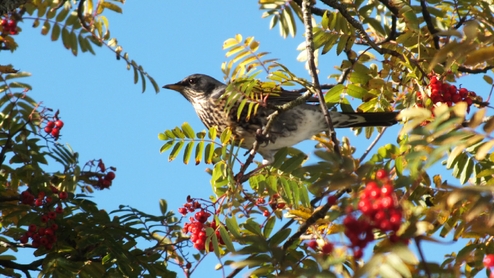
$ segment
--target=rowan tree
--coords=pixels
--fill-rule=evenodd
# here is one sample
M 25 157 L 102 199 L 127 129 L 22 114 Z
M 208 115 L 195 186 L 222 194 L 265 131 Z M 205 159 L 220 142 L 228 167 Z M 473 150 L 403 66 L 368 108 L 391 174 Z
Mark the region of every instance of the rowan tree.
M 307 160 L 307 154 L 294 148 L 280 149 L 271 165 L 257 168 L 255 151 L 260 141 L 253 144 L 251 154 L 245 157 L 230 129 L 220 133 L 214 128 L 197 132 L 187 123 L 159 134 L 163 152 L 169 152 L 168 159 L 173 161 L 180 155 L 185 163 L 205 164 L 211 175 L 211 196 L 184 196 L 184 207 L 168 208 L 165 200 L 158 200 L 163 215 L 152 215 L 128 206 L 121 206 L 109 214 L 87 198 L 95 189 L 108 190 L 119 175 L 101 159 L 81 163 L 76 152 L 58 143 L 64 124 L 59 111 L 30 98 L 30 84 L 16 81 L 30 73 L 16 71 L 14 66 L 1 65 L 1 173 L 2 245 L 0 259 L 0 274 L 16 276 L 38 270 L 40 275 L 70 277 L 139 276 L 176 276 L 178 270 L 188 277 L 193 275 L 205 256 L 218 256 L 223 276 L 231 277 L 248 274 L 252 276 L 355 276 L 412 277 L 492 275 L 494 248 L 491 244 L 494 224 L 492 184 L 494 158 L 492 154 L 494 121 L 489 115 L 494 49 L 493 40 L 494 11 L 488 1 L 359 1 L 259 0 L 260 14 L 270 20 L 269 28 L 278 28 L 282 37 L 294 36 L 303 39 L 298 60 L 305 62 L 310 79 L 295 75 L 290 68 L 276 61 L 276 51 L 263 48 L 253 37 L 237 36 L 225 39 L 224 48 L 228 59 L 221 67 L 230 94 L 226 102 L 240 101 L 242 110 L 252 117 L 270 94 L 282 94 L 282 88 L 300 93 L 300 99 L 277 109 L 270 119 L 302 102 L 319 100 L 328 109 L 365 112 L 400 111 L 400 132 L 395 141 L 386 143 L 382 138 L 388 129 L 372 127 L 354 130 L 357 136 L 373 139 L 368 145 L 354 144 L 331 129 L 314 137 L 317 161 Z M 24 1 L 6 1 L 0 10 L 5 11 L 0 26 L 2 51 L 16 51 L 16 36 L 22 36 L 21 22 L 28 17 L 35 17 L 33 26 L 55 41 L 59 41 L 75 55 L 86 52 L 94 53 L 93 47 L 106 46 L 134 72 L 134 81 L 152 85 L 157 92 L 160 86 L 118 44 L 110 34 L 105 13 L 122 11 L 123 1 L 83 1 L 28 0 Z M 446 255 L 442 263 L 428 261 L 421 246 L 424 241 L 435 242 L 450 234 L 465 244 L 460 250 Z M 491 87 L 489 92 L 473 92 L 461 79 L 470 74 Z M 21 248 L 30 248 L 39 259 L 23 265 L 11 254 Z M 432 166 L 450 170 L 456 179 L 446 181 Z M 336 53 L 341 60 L 330 64 L 321 62 L 327 53 Z M 45 171 L 49 158 L 59 164 L 59 172 Z M 141 248 L 140 241 L 153 241 L 153 247 Z M 336 66 L 339 74 L 327 74 Z M 258 132 L 268 132 L 269 124 Z

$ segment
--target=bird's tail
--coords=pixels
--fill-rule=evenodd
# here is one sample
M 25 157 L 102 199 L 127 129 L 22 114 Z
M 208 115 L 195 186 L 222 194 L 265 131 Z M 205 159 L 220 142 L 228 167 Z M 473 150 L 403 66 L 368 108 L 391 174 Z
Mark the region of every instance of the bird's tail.
M 399 112 L 331 112 L 330 115 L 333 122 L 334 128 L 347 128 L 358 127 L 381 126 L 390 126 L 398 123 L 396 118 Z

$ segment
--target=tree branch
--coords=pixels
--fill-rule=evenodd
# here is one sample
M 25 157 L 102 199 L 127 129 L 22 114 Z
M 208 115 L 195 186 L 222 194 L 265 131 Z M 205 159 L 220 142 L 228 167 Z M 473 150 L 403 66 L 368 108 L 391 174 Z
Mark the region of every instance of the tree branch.
M 437 49 L 441 48 L 440 47 L 439 42 L 439 38 L 440 37 L 436 36 L 437 31 L 433 23 L 432 24 L 432 19 L 430 14 L 428 10 L 427 9 L 427 5 L 425 1 L 426 0 L 420 0 L 420 2 L 422 10 L 422 14 L 425 22 L 429 31 L 433 37 L 434 47 Z
M 328 126 L 327 134 L 331 139 L 334 145 L 334 152 L 339 156 L 341 156 L 340 152 L 339 145 L 333 123 L 329 115 L 328 109 L 325 102 L 324 97 L 322 93 L 319 81 L 317 72 L 317 68 L 314 61 L 315 61 L 313 45 L 312 13 L 311 10 L 312 6 L 312 2 L 308 0 L 303 0 L 302 6 L 302 10 L 305 29 L 305 35 L 306 49 L 309 72 L 312 78 L 312 82 L 314 87 L 315 92 L 319 99 L 319 103 L 326 122 Z
M 26 276 L 27 277 L 31 277 L 29 273 L 29 270 L 36 271 L 40 271 L 39 267 L 42 265 L 43 259 L 39 259 L 39 260 L 34 261 L 29 264 L 21 264 L 14 262 L 10 260 L 0 260 L 0 266 L 2 266 L 6 268 L 15 269 L 22 271 Z

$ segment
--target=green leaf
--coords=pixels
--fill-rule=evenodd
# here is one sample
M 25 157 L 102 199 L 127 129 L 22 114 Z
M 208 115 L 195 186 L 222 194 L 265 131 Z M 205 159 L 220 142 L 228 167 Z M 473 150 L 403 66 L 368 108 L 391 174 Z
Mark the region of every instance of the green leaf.
M 206 164 L 210 164 L 212 163 L 212 159 L 214 154 L 214 143 L 208 143 L 205 149 L 205 157 L 204 155 L 205 162 Z
M 57 24 L 56 23 L 53 27 L 51 36 L 51 40 L 54 41 L 58 40 L 60 36 L 61 30 L 60 26 Z
M 259 236 L 263 236 L 263 234 L 260 228 L 259 222 L 258 224 L 254 219 L 247 219 L 247 220 L 244 224 L 245 229 L 246 229 L 252 233 Z
M 112 3 L 105 1 L 103 2 L 101 2 L 100 5 L 105 8 L 109 9 L 117 13 L 121 13 L 123 12 L 121 7 L 118 6 Z
M 175 141 L 169 141 L 164 144 L 163 145 L 160 149 L 160 153 L 163 153 L 164 152 L 173 146 L 174 142 Z
M 184 143 L 185 142 L 181 141 L 177 143 L 176 143 L 173 148 L 169 156 L 169 161 L 173 161 L 177 156 L 184 144 Z
M 184 151 L 184 155 L 183 160 L 184 164 L 188 164 L 189 161 L 192 154 L 193 146 L 194 146 L 194 142 L 190 141 L 192 142 L 188 142 Z
M 223 225 L 220 225 L 219 228 L 220 234 L 223 241 L 228 251 L 233 252 L 235 252 L 235 249 L 233 243 L 229 234 L 226 229 Z
M 167 211 L 167 204 L 166 200 L 162 199 L 161 198 L 159 202 L 160 204 L 160 208 L 162 215 L 165 215 Z
M 269 245 L 272 246 L 277 246 L 287 238 L 291 233 L 291 229 L 289 228 L 285 229 L 281 229 L 269 239 Z
M 196 165 L 200 164 L 201 159 L 202 159 L 204 147 L 204 141 L 200 141 L 196 146 L 195 162 L 195 166 Z
M 290 173 L 294 170 L 298 168 L 304 161 L 307 157 L 305 154 L 306 153 L 300 153 L 288 159 L 281 165 L 279 169 L 284 172 L 286 173 Z
M 269 238 L 270 235 L 273 229 L 276 222 L 276 217 L 272 216 L 268 219 L 268 220 L 264 226 L 263 233 L 265 238 Z
M 329 90 L 326 94 L 324 98 L 326 103 L 331 104 L 337 103 L 340 101 L 341 95 L 346 87 L 342 84 L 337 84 Z
M 349 95 L 355 98 L 361 99 L 361 98 L 367 94 L 367 90 L 359 86 L 353 84 L 349 84 L 346 91 L 348 94 Z
M 225 218 L 225 222 L 228 229 L 233 236 L 238 239 L 242 238 L 239 231 L 239 227 L 237 223 L 236 219 L 234 215 L 231 215 L 233 216 L 229 218 Z
M 190 139 L 194 139 L 195 137 L 195 133 L 191 126 L 187 123 L 186 122 L 182 124 L 182 130 L 186 137 Z

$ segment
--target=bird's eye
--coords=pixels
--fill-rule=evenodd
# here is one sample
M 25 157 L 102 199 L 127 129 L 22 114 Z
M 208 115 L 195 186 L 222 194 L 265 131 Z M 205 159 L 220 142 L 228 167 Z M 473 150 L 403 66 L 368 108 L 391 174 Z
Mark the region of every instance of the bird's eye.
M 194 78 L 192 78 L 188 80 L 188 83 L 191 84 L 191 85 L 196 83 L 196 79 Z

